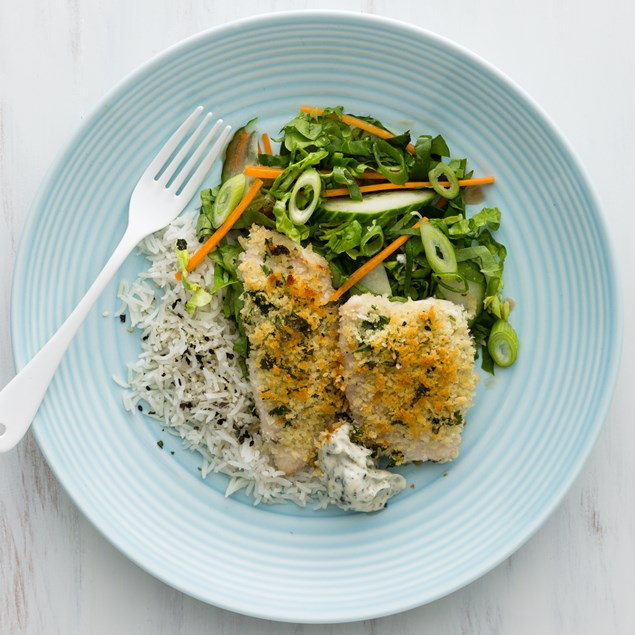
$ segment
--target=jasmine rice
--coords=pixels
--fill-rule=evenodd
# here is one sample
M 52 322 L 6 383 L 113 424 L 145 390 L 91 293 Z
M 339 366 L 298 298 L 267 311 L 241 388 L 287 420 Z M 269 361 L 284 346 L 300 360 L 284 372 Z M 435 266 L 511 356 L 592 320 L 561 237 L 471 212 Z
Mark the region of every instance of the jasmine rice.
M 309 469 L 289 477 L 275 469 L 263 448 L 250 384 L 243 375 L 238 357 L 231 349 L 238 333 L 234 324 L 224 316 L 222 308 L 223 292 L 214 293 L 211 303 L 190 315 L 185 311 L 186 291 L 175 278 L 177 268 L 175 250 L 177 240 L 185 239 L 191 252 L 196 249 L 195 222 L 191 215 L 183 215 L 167 228 L 140 243 L 140 249 L 151 265 L 130 285 L 124 282 L 120 285 L 119 296 L 123 303 L 117 314 L 127 313 L 132 327 L 140 331 L 142 350 L 138 359 L 128 365 L 127 387 L 124 391 L 124 406 L 132 413 L 139 409 L 160 421 L 163 427 L 182 438 L 184 447 L 201 455 L 201 473 L 204 478 L 212 471 L 228 475 L 227 497 L 241 489 L 258 504 L 292 501 L 303 507 L 310 501 L 318 507 L 325 507 L 329 499 L 324 482 Z M 208 259 L 189 278 L 207 288 L 213 287 L 213 263 Z

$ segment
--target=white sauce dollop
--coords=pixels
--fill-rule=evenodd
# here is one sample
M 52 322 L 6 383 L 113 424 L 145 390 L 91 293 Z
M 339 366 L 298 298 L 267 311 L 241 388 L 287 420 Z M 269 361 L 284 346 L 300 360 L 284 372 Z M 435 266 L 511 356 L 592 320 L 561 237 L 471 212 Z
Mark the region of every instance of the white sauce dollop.
M 345 510 L 368 512 L 379 510 L 385 507 L 389 498 L 402 491 L 406 485 L 406 480 L 400 475 L 375 468 L 370 457 L 371 453 L 369 449 L 352 443 L 349 436 L 350 424 L 344 424 L 327 436 L 319 451 L 319 461 L 325 476 L 330 501 Z

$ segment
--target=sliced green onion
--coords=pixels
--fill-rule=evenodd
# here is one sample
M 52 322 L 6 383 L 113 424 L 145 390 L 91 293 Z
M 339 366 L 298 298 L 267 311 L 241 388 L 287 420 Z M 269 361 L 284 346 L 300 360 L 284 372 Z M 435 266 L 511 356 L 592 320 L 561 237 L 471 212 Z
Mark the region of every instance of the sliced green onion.
M 407 182 L 408 178 L 408 173 L 403 152 L 383 140 L 378 140 L 372 143 L 372 148 L 375 160 L 377 164 L 377 171 L 383 175 L 393 184 L 403 184 Z M 386 162 L 382 161 L 382 156 L 387 158 Z
M 435 273 L 433 276 L 437 282 L 438 286 L 453 292 L 460 294 L 468 293 L 468 281 L 458 272 L 456 273 L 449 273 L 441 274 Z
M 438 274 L 447 274 L 456 273 L 458 269 L 457 261 L 455 251 L 450 241 L 443 231 L 430 222 L 421 222 L 420 229 L 421 236 L 426 258 L 433 271 Z
M 487 343 L 487 349 L 495 363 L 502 367 L 506 367 L 510 366 L 515 362 L 518 352 L 518 338 L 516 333 L 512 326 L 506 320 L 498 319 L 491 328 Z
M 220 227 L 242 199 L 246 183 L 246 178 L 243 173 L 239 173 L 225 181 L 221 187 L 214 203 L 212 214 L 212 224 L 214 228 Z
M 384 235 L 381 226 L 377 225 L 373 222 L 369 227 L 365 228 L 359 246 L 361 255 L 367 257 L 371 257 L 380 251 L 384 243 Z
M 432 187 L 439 195 L 447 199 L 453 199 L 459 194 L 459 184 L 458 179 L 453 169 L 448 165 L 440 162 L 427 174 Z M 449 182 L 447 186 L 443 185 L 439 182 L 441 176 Z
M 320 174 L 314 168 L 309 168 L 302 173 L 298 178 L 292 191 L 289 203 L 289 216 L 292 222 L 296 225 L 304 225 L 309 219 L 315 210 L 319 201 L 322 185 Z

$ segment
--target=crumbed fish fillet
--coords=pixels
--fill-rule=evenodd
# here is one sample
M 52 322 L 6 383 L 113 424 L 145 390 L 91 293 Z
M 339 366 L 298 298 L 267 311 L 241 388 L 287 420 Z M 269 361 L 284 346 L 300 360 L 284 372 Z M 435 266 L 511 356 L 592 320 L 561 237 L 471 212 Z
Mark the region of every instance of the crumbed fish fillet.
M 391 456 L 397 464 L 415 461 L 450 461 L 458 455 L 465 414 L 471 403 L 478 376 L 474 369 L 475 352 L 463 308 L 445 300 L 429 299 L 419 301 L 391 302 L 386 298 L 366 294 L 353 297 L 340 307 L 340 346 L 344 356 L 344 374 L 346 395 L 362 441 L 367 446 L 377 448 L 380 454 Z
M 328 263 L 310 248 L 304 248 L 280 234 L 262 227 L 252 226 L 248 237 L 240 240 L 244 250 L 237 272 L 244 286 L 242 315 L 250 345 L 248 365 L 255 401 L 266 446 L 277 468 L 290 475 L 316 460 L 318 436 L 346 409 L 346 399 L 342 389 L 342 357 L 338 344 L 338 308 L 327 304 L 333 291 Z

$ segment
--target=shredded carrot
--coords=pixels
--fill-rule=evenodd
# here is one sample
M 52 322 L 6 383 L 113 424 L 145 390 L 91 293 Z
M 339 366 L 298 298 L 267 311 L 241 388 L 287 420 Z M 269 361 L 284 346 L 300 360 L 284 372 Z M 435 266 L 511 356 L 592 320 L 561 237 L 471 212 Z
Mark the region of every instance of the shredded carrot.
M 264 183 L 259 179 L 256 179 L 235 209 L 231 213 L 225 221 L 207 241 L 193 254 L 188 263 L 187 269 L 189 273 L 202 262 L 205 258 L 218 244 L 233 226 L 255 197 Z M 176 278 L 181 279 L 181 273 L 177 271 Z
M 357 127 L 383 139 L 388 139 L 394 137 L 395 135 L 387 131 L 361 119 L 349 115 L 343 114 L 341 120 L 349 125 Z M 309 114 L 313 114 L 320 116 L 324 113 L 324 109 L 310 106 L 301 106 L 300 111 Z M 415 147 L 411 144 L 407 144 L 406 149 L 411 155 L 416 153 Z M 336 117 L 336 115 L 332 115 L 332 117 Z
M 263 166 L 258 166 L 246 165 L 244 171 L 245 176 L 254 178 L 267 179 L 275 179 L 282 173 L 283 169 L 279 168 Z
M 268 155 L 272 155 L 273 154 L 271 142 L 269 136 L 265 131 L 262 135 L 262 139 L 263 153 Z
M 403 235 L 396 238 L 393 242 L 367 261 L 355 271 L 351 275 L 330 297 L 331 302 L 336 301 L 356 284 L 368 273 L 400 247 L 407 242 L 411 235 Z M 412 228 L 419 227 L 420 222 L 417 222 Z
M 407 182 L 400 185 L 387 182 L 377 184 L 362 186 L 359 188 L 362 193 L 367 192 L 373 192 L 400 189 L 408 189 L 427 188 L 431 187 L 431 182 Z M 490 184 L 494 182 L 494 176 L 470 179 L 458 180 L 459 186 L 470 186 Z M 323 196 L 327 197 L 348 196 L 349 192 L 348 188 L 335 188 L 322 191 Z M 439 185 L 448 185 L 450 183 L 440 182 Z
M 266 179 L 275 179 L 283 172 L 283 168 L 279 168 L 266 166 L 246 165 L 243 173 L 248 177 Z M 360 179 L 361 180 L 386 180 L 385 176 L 377 172 L 371 171 L 365 171 Z M 330 174 L 330 170 L 321 170 L 322 173 Z
M 387 181 L 384 183 L 369 185 L 360 187 L 360 191 L 367 192 L 396 189 L 412 189 L 426 187 L 431 187 L 431 182 L 410 182 L 400 185 L 393 184 Z M 283 169 L 274 167 L 247 165 L 244 171 L 245 175 L 252 178 L 269 179 L 275 179 L 282 173 Z M 495 182 L 495 178 L 491 176 L 459 180 L 459 186 L 471 186 L 491 184 Z M 366 171 L 359 180 L 385 180 L 385 176 L 373 171 Z M 348 188 L 336 188 L 323 191 L 324 196 L 340 196 L 348 194 Z M 441 185 L 448 185 L 444 182 L 440 182 Z

